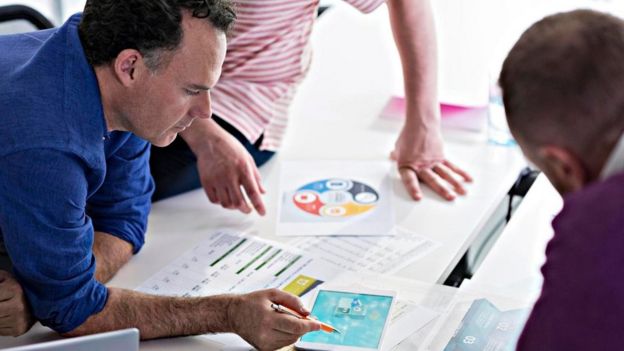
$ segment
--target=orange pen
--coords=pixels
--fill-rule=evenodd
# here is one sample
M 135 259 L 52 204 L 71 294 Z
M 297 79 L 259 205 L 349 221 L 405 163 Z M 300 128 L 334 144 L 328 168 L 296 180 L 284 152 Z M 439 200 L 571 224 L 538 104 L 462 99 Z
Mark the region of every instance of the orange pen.
M 278 304 L 272 303 L 271 308 L 278 312 L 287 314 L 300 319 L 313 320 L 319 322 L 321 326 L 321 330 L 322 330 L 328 333 L 337 332 L 335 333 L 342 334 L 339 330 L 332 326 L 326 323 L 321 322 L 316 319 L 309 316 L 304 316 L 297 312 L 287 307 Z

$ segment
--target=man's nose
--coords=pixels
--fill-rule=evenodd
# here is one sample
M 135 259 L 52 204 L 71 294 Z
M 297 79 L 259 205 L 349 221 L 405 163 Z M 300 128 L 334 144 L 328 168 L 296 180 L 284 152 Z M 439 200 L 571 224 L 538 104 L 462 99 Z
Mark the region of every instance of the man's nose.
M 200 118 L 207 119 L 211 117 L 212 115 L 211 103 L 211 99 L 210 92 L 206 92 L 206 94 L 200 94 L 197 99 L 196 102 L 191 111 L 191 116 L 195 118 Z

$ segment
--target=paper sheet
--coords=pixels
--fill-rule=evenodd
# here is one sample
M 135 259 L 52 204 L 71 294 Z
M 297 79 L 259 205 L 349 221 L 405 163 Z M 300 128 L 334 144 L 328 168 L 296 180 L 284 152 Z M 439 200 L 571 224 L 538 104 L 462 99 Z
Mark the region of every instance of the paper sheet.
M 392 313 L 391 323 L 388 330 L 383 343 L 382 350 L 391 350 L 408 337 L 422 328 L 439 315 L 438 313 L 430 309 L 406 301 L 398 300 Z
M 278 211 L 277 234 L 284 236 L 363 235 L 393 235 L 394 217 L 392 202 L 393 194 L 390 177 L 391 163 L 384 161 L 285 161 L 282 165 L 280 181 L 280 198 Z
M 488 110 L 487 106 L 469 107 L 459 106 L 448 104 L 440 104 L 441 118 L 441 125 L 443 129 L 448 129 L 463 130 L 480 133 L 484 131 L 487 124 L 487 120 Z M 380 117 L 386 119 L 404 121 L 406 112 L 406 102 L 405 97 L 399 96 L 391 96 L 381 113 Z
M 419 350 L 428 351 L 452 350 L 454 346 L 448 346 L 454 342 L 457 350 L 470 350 L 469 345 L 457 345 L 465 342 L 458 343 L 454 336 L 461 335 L 468 338 L 473 345 L 483 345 L 479 339 L 488 339 L 492 341 L 490 345 L 492 350 L 499 350 L 514 349 L 513 344 L 517 337 L 508 338 L 512 343 L 506 342 L 501 342 L 502 336 L 512 329 L 517 331 L 521 330 L 532 303 L 531 298 L 522 294 L 502 295 L 492 290 L 481 290 L 484 286 L 473 287 L 467 279 L 458 290 L 447 310 L 433 323 L 432 330 L 422 341 L 423 348 Z M 486 298 L 493 306 L 480 310 L 475 302 Z M 508 328 L 502 335 L 497 331 L 490 335 L 493 328 L 499 327 L 498 323 L 502 321 L 501 328 Z M 472 306 L 476 310 L 472 313 L 482 314 L 476 318 L 465 318 Z M 461 327 L 473 325 L 471 331 Z M 488 322 L 483 324 L 484 320 Z
M 484 298 L 473 301 L 463 318 L 461 323 L 444 350 L 447 351 L 474 351 L 487 349 L 493 351 L 512 351 L 516 349 L 516 345 L 529 313 L 530 308 L 524 308 L 505 311 L 501 311 L 488 300 Z
M 323 261 L 344 271 L 366 271 L 378 273 L 392 274 L 407 266 L 437 248 L 440 244 L 427 238 L 398 227 L 395 229 L 398 235 L 391 237 L 355 237 L 351 236 L 331 237 L 308 237 L 291 240 L 288 244 L 293 247 L 305 252 L 318 260 Z
M 219 231 L 212 234 L 203 242 L 171 263 L 140 286 L 137 290 L 148 293 L 175 296 L 203 296 L 227 293 L 243 293 L 257 290 L 282 286 L 301 274 L 314 277 L 322 282 L 332 278 L 338 273 L 337 269 L 321 264 L 313 264 L 313 258 L 291 248 L 255 237 L 224 231 Z

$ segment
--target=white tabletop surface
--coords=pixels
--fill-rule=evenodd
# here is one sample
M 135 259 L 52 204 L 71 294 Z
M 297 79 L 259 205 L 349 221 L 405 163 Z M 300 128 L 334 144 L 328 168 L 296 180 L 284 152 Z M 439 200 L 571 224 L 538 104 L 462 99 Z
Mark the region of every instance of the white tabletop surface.
M 551 223 L 555 215 L 560 212 L 563 205 L 562 198 L 542 173 L 536 180 L 503 232 L 471 279 L 471 284 L 473 288 L 506 294 L 520 294 L 533 301 L 538 297 L 543 279 L 540 270 L 545 261 L 545 252 L 547 244 L 554 234 Z
M 175 258 L 194 246 L 215 229 L 230 228 L 249 230 L 263 237 L 279 241 L 284 239 L 274 235 L 279 167 L 283 159 L 303 159 L 386 160 L 401 126 L 400 122 L 379 119 L 379 113 L 402 79 L 397 75 L 396 55 L 391 36 L 385 8 L 365 17 L 348 6 L 337 6 L 320 19 L 313 35 L 314 58 L 310 73 L 298 92 L 291 110 L 292 119 L 282 152 L 261 169 L 268 193 L 264 198 L 268 211 L 267 217 L 248 216 L 225 210 L 211 204 L 200 190 L 192 192 L 155 204 L 149 219 L 149 227 L 145 246 L 111 282 L 111 286 L 135 288 Z M 482 135 L 445 131 L 446 153 L 450 159 L 468 171 L 476 180 L 468 188 L 469 195 L 448 203 L 426 189 L 424 200 L 417 203 L 409 199 L 395 173 L 394 177 L 396 223 L 407 229 L 441 243 L 436 250 L 399 272 L 398 276 L 433 283 L 443 282 L 503 198 L 525 163 L 517 149 L 488 145 Z M 212 348 L 209 341 L 195 337 L 142 342 L 141 349 L 150 350 L 170 349 L 187 350 Z M 34 342 L 52 338 L 52 333 L 39 325 L 18 339 L 0 338 L 0 347 Z

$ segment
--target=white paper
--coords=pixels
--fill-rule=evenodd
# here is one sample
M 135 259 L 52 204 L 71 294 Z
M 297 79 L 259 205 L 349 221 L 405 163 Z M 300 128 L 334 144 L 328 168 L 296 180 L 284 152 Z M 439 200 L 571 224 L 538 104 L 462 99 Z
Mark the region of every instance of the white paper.
M 510 295 L 501 294 L 495 287 L 490 287 L 482 285 L 473 286 L 470 280 L 465 280 L 453 298 L 448 307 L 432 325 L 430 331 L 421 343 L 423 347 L 419 350 L 435 351 L 444 349 L 457 330 L 463 319 L 466 313 L 475 300 L 486 298 L 492 302 L 499 310 L 510 310 L 530 307 L 533 302 L 533 298 L 520 293 L 514 292 Z M 488 290 L 481 290 L 484 288 Z
M 323 261 L 343 271 L 365 271 L 377 273 L 392 274 L 407 266 L 437 248 L 440 244 L 427 238 L 398 227 L 396 229 L 397 235 L 390 237 L 357 237 L 351 236 L 329 237 L 308 237 L 291 240 L 288 244 L 304 252 L 318 260 Z
M 393 310 L 389 328 L 383 342 L 382 351 L 390 350 L 414 333 L 421 329 L 439 315 L 436 311 L 402 300 L 397 300 L 397 301 Z
M 393 194 L 390 176 L 392 163 L 383 161 L 285 161 L 282 165 L 280 181 L 280 196 L 278 212 L 277 235 L 290 236 L 363 235 L 393 235 L 394 217 L 392 202 Z
M 244 293 L 262 289 L 279 287 L 289 282 L 300 274 L 305 274 L 322 281 L 329 280 L 339 273 L 335 268 L 326 269 L 324 264 L 313 264 L 313 258 L 289 247 L 255 237 L 224 231 L 219 231 L 212 234 L 203 242 L 171 263 L 140 286 L 137 290 L 152 294 L 176 296 L 204 296 L 227 293 Z
M 219 350 L 226 351 L 239 351 L 254 350 L 254 348 L 242 338 L 238 335 L 233 333 L 221 333 L 217 334 L 207 334 L 200 336 L 211 341 L 219 343 L 224 346 Z

